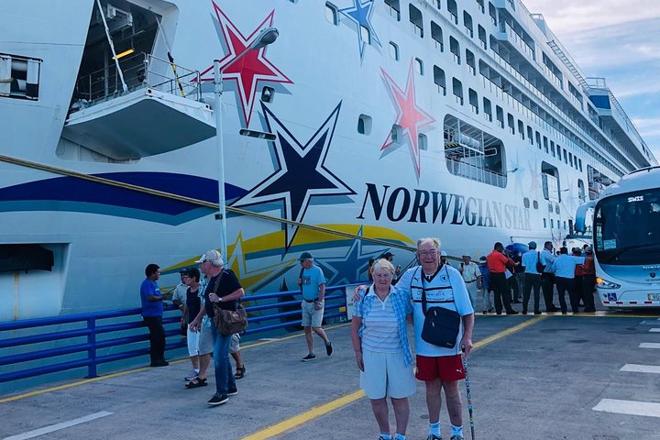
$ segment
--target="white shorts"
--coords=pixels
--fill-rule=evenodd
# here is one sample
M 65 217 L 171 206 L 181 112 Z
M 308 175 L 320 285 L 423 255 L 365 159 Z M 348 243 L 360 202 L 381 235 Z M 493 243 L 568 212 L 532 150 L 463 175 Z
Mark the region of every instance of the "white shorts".
M 388 397 L 397 399 L 406 398 L 415 394 L 416 386 L 412 365 L 406 367 L 403 353 L 381 353 L 363 350 L 364 372 L 360 372 L 360 385 L 369 399 L 380 399 Z
M 324 311 L 324 306 L 319 310 L 315 310 L 315 302 L 308 302 L 303 300 L 301 305 L 302 311 L 302 318 L 301 325 L 304 327 L 310 327 L 318 328 L 322 326 L 323 317 Z
M 240 350 L 240 335 L 236 333 L 232 334 L 229 351 L 231 353 L 238 353 Z

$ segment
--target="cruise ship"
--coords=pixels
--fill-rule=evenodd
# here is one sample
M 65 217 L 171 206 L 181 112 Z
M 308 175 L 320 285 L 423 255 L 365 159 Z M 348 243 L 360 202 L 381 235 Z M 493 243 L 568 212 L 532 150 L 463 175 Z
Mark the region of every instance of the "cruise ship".
M 411 262 L 416 238 L 437 235 L 450 256 L 485 255 L 496 241 L 511 243 L 551 240 L 558 244 L 573 235 L 576 208 L 630 171 L 658 163 L 603 78 L 587 78 L 540 14 L 531 14 L 519 0 L 49 0 L 2 1 L 1 5 L 0 78 L 0 321 L 137 305 L 144 265 L 155 262 L 168 274 L 162 285 L 175 285 L 179 268 L 188 267 L 208 247 L 226 248 L 225 260 L 249 291 L 275 291 L 294 283 L 301 251 L 312 251 L 332 286 L 364 279 L 369 260 L 389 250 L 403 267 Z

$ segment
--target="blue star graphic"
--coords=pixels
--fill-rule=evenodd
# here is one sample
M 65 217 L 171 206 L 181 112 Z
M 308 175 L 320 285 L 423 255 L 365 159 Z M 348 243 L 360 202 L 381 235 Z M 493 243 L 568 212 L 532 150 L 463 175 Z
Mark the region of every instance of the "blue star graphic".
M 232 205 L 236 207 L 242 207 L 282 201 L 284 209 L 284 217 L 288 220 L 302 223 L 312 197 L 355 195 L 356 193 L 325 167 L 325 161 L 334 133 L 341 105 L 341 101 L 323 124 L 303 146 L 273 113 L 262 102 L 262 110 L 266 121 L 267 131 L 278 135 L 273 143 L 275 162 L 275 171 Z M 299 227 L 283 225 L 285 233 L 285 245 L 288 249 Z
M 363 40 L 361 29 L 362 26 L 368 30 L 372 42 L 380 47 L 380 42 L 378 38 L 371 22 L 371 17 L 373 12 L 374 4 L 374 0 L 368 0 L 364 2 L 360 0 L 353 0 L 354 6 L 341 9 L 338 11 L 357 25 L 358 46 L 361 60 L 363 57 L 365 46 L 370 42 Z
M 334 258 L 323 258 L 318 260 L 319 265 L 332 274 L 327 281 L 327 285 L 335 285 L 353 283 L 364 279 L 360 276 L 367 271 L 370 258 L 376 258 L 390 249 L 383 249 L 376 251 L 365 253 L 362 250 L 362 239 L 356 238 L 351 245 L 344 257 Z M 362 227 L 358 233 L 358 237 L 362 237 Z

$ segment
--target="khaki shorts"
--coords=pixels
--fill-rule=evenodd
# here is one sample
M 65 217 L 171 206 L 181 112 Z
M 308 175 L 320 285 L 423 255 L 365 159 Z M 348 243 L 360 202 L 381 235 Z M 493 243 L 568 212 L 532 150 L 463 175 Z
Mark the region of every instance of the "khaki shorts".
M 209 323 L 203 323 L 200 330 L 199 335 L 199 343 L 198 348 L 200 356 L 201 355 L 209 354 L 213 352 L 213 329 Z
M 324 311 L 324 306 L 319 310 L 315 310 L 315 302 L 308 302 L 303 300 L 301 305 L 302 311 L 302 318 L 301 325 L 304 327 L 313 327 L 318 328 L 322 326 L 323 317 Z
M 416 385 L 412 366 L 406 366 L 403 353 L 386 353 L 372 352 L 368 350 L 363 350 L 363 354 L 364 372 L 360 372 L 360 385 L 369 399 L 380 399 L 388 397 L 398 399 L 410 397 L 416 392 Z

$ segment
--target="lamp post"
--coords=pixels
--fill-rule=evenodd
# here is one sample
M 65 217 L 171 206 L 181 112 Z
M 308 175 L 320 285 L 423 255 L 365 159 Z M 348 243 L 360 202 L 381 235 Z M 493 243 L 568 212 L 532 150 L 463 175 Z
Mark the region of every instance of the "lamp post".
M 224 151 L 221 105 L 223 89 L 222 70 L 220 67 L 220 60 L 215 59 L 213 68 L 214 76 L 214 111 L 216 126 L 216 143 L 218 151 L 219 159 L 218 192 L 219 198 L 219 217 L 221 224 L 221 245 L 220 250 L 224 258 L 227 258 L 226 204 L 225 193 Z M 260 49 L 274 42 L 280 34 L 275 27 L 270 27 L 262 30 L 255 40 L 233 59 L 232 64 L 245 56 L 249 51 Z

